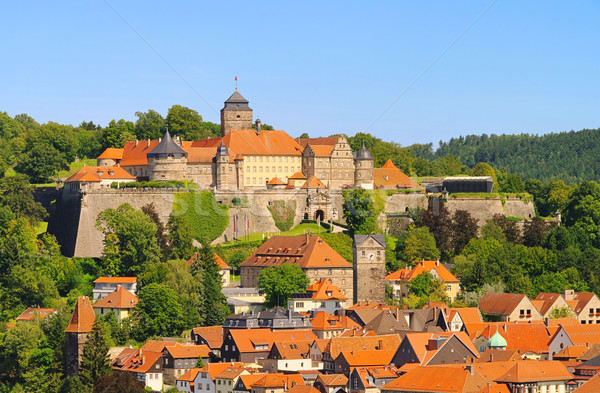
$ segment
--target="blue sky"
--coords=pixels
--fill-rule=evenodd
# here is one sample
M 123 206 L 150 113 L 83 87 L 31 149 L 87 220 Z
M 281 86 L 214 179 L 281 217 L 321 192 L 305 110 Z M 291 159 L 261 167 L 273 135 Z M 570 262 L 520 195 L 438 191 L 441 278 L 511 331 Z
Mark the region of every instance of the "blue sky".
M 282 2 L 115 1 L 88 0 L 77 2 L 28 1 L 3 3 L 0 31 L 4 56 L 0 62 L 0 109 L 12 116 L 25 112 L 40 122 L 54 121 L 76 125 L 85 120 L 105 125 L 112 119 L 136 120 L 135 112 L 153 109 L 166 116 L 168 108 L 177 103 L 197 110 L 207 121 L 218 122 L 223 101 L 235 90 L 234 75 L 238 73 L 239 89 L 261 120 L 295 136 L 307 131 L 313 137 L 342 132 L 349 134 L 366 130 L 383 139 L 406 145 L 447 140 L 458 135 L 489 133 L 546 133 L 599 127 L 600 87 L 600 2 L 517 1 L 411 2 L 316 1 Z M 463 35 L 444 53 L 450 44 L 464 31 Z M 491 7 L 465 32 L 491 3 Z

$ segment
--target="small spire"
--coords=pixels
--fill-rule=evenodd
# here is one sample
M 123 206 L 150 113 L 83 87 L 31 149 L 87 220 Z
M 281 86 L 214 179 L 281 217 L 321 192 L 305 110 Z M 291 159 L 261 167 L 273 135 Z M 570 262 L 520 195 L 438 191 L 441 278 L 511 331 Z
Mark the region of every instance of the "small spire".
M 237 86 L 238 78 L 237 74 L 236 72 L 235 79 L 236 85 L 235 89 L 237 92 L 238 88 L 238 84 Z

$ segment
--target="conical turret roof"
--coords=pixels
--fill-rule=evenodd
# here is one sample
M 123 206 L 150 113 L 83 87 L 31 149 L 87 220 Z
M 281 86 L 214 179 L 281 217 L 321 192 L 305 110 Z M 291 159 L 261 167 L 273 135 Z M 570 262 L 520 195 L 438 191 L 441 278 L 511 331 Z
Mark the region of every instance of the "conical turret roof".
M 96 319 L 96 317 L 90 301 L 86 295 L 78 297 L 70 323 L 64 332 L 69 332 L 84 333 L 92 331 L 92 327 Z
M 147 153 L 148 156 L 170 154 L 187 156 L 187 153 L 177 144 L 174 141 L 171 137 L 168 129 L 163 138 L 159 144 L 151 151 Z

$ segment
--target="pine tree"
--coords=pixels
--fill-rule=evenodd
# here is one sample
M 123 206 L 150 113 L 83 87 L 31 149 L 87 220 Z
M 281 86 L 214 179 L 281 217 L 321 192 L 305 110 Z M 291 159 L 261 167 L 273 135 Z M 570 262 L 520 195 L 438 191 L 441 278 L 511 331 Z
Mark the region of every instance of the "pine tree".
M 83 349 L 83 354 L 80 366 L 80 372 L 79 374 L 82 384 L 92 390 L 95 383 L 98 378 L 104 375 L 110 374 L 112 370 L 110 366 L 108 353 L 109 347 L 106 342 L 104 331 L 100 321 L 96 319 L 91 332 Z
M 201 275 L 204 289 L 200 312 L 202 317 L 204 326 L 212 326 L 221 325 L 229 313 L 229 309 L 226 302 L 226 299 L 222 292 L 222 279 L 219 266 L 216 263 L 214 251 L 209 242 L 205 241 L 202 248 L 198 252 L 197 257 L 191 267 L 192 274 L 199 276 Z

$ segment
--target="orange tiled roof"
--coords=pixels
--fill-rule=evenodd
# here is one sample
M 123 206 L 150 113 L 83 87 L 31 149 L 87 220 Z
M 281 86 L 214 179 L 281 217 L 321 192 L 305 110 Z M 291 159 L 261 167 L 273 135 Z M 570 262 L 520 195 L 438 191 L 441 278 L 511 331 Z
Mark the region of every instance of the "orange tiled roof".
M 346 386 L 348 379 L 344 374 L 322 374 L 317 377 L 316 381 L 320 381 L 324 386 Z
M 107 283 L 120 284 L 124 283 L 129 284 L 135 283 L 137 281 L 137 277 L 100 277 L 92 282 L 97 283 Z
M 267 185 L 284 185 L 287 183 L 285 183 L 280 179 L 277 177 L 275 177 L 267 182 Z
M 292 341 L 275 341 L 273 344 L 272 351 L 277 351 L 281 357 L 279 359 L 299 359 L 304 358 L 307 354 L 310 355 L 310 346 L 313 341 L 307 340 L 296 340 Z
M 200 370 L 199 368 L 192 368 L 185 372 L 184 374 L 177 378 L 177 381 L 184 381 L 191 382 L 193 383 L 197 375 Z
M 351 268 L 351 264 L 342 257 L 332 248 L 318 236 L 312 235 L 308 237 L 308 243 L 306 236 L 272 236 L 264 243 L 247 259 L 239 266 L 244 267 L 261 266 L 259 267 L 279 266 L 285 263 L 297 265 L 304 269 L 313 268 L 333 268 L 338 267 L 347 268 Z
M 16 318 L 16 321 L 31 321 L 38 317 L 41 319 L 44 319 L 50 315 L 56 312 L 56 310 L 52 308 L 29 307 L 22 313 Z
M 549 334 L 544 324 L 540 321 L 531 323 L 515 323 L 497 322 L 491 323 L 484 329 L 480 335 L 488 339 L 492 337 L 497 331 L 507 342 L 506 350 L 510 351 L 514 350 L 522 353 L 532 352 L 537 354 L 548 353 L 548 342 L 550 338 Z
M 492 384 L 485 387 L 477 393 L 510 393 L 510 391 L 507 386 L 508 385 L 502 384 Z
M 600 374 L 596 374 L 596 375 L 586 382 L 580 387 L 572 392 L 573 393 L 595 393 L 600 392 Z
M 162 352 L 165 347 L 172 347 L 177 345 L 179 343 L 172 341 L 149 340 L 139 349 L 141 350 L 145 352 L 146 351 L 163 353 Z
M 124 149 L 120 148 L 106 148 L 103 153 L 96 158 L 98 159 L 106 159 L 121 160 L 123 157 Z
M 534 305 L 542 315 L 545 315 L 555 303 L 561 296 L 561 295 L 557 293 L 548 293 L 540 292 L 532 302 Z
M 215 377 L 218 379 L 234 379 L 236 378 L 245 371 L 247 371 L 245 367 L 244 366 L 241 366 L 237 367 L 230 367 L 226 369 L 220 373 Z
M 310 176 L 307 180 L 301 187 L 302 189 L 309 188 L 327 188 L 327 187 L 320 179 L 315 176 Z
M 561 327 L 565 332 L 573 343 L 573 345 L 587 345 L 600 343 L 600 324 L 580 324 L 578 325 L 566 325 Z M 558 330 L 555 334 L 558 334 Z
M 401 341 L 399 335 L 395 334 L 390 335 L 381 335 L 357 337 L 333 337 L 328 344 L 325 351 L 329 353 L 332 359 L 336 359 L 342 351 L 358 352 L 361 351 L 378 349 L 384 351 L 395 351 L 400 345 Z
M 309 143 L 312 145 L 327 145 L 332 147 L 336 145 L 339 140 L 340 136 L 332 136 L 328 137 L 306 138 L 300 138 L 296 140 L 304 147 L 306 147 Z
M 103 298 L 98 300 L 93 306 L 93 308 L 108 308 L 127 309 L 134 308 L 138 302 L 138 298 L 133 294 L 121 286 L 120 286 L 113 292 L 112 292 Z
M 449 308 L 450 313 L 458 313 L 460 316 L 464 324 L 483 323 L 482 317 L 477 307 L 466 307 L 464 308 Z
M 328 145 L 315 145 L 311 144 L 310 147 L 313 151 L 317 157 L 327 157 L 331 156 L 332 152 L 333 152 L 334 146 Z
M 200 372 L 207 372 L 213 382 L 218 375 L 229 368 L 235 367 L 235 368 L 244 366 L 242 362 L 228 362 L 226 363 L 209 363 L 204 367 L 199 369 Z
M 337 330 L 356 329 L 360 329 L 361 327 L 359 324 L 347 316 L 331 315 L 324 311 L 318 311 L 315 315 L 311 321 L 311 325 L 313 330 Z
M 527 297 L 523 294 L 499 293 L 488 292 L 483 297 L 478 304 L 479 307 L 482 313 L 498 315 L 507 315 L 513 312 L 520 302 Z
M 472 374 L 468 371 L 464 369 L 456 369 L 452 367 L 434 366 L 418 367 L 412 370 L 383 386 L 381 390 L 421 392 L 425 392 L 466 393 L 473 393 L 477 392 L 488 384 L 487 380 L 477 373 Z
M 572 307 L 575 312 L 575 313 L 579 315 L 582 311 L 586 311 L 584 309 L 589 302 L 596 296 L 594 293 L 578 292 L 576 292 L 575 294 L 574 292 L 575 300 L 577 300 L 576 306 Z
M 337 356 L 342 356 L 351 367 L 380 366 L 389 365 L 393 359 L 396 349 L 391 350 L 370 350 L 348 351 L 343 351 Z
M 223 341 L 223 328 L 221 325 L 218 326 L 197 327 L 192 329 L 192 333 L 202 336 L 206 340 L 211 348 L 221 348 Z
M 286 386 L 305 385 L 303 377 L 299 374 L 292 374 L 286 375 L 282 373 L 271 373 L 263 376 L 250 385 L 251 387 L 268 388 L 282 388 Z
M 160 352 L 145 351 L 141 349 L 138 349 L 133 356 L 126 360 L 125 364 L 120 367 L 115 367 L 118 369 L 124 371 L 139 373 L 146 373 L 152 370 L 153 367 L 156 363 L 161 361 L 162 353 Z
M 497 382 L 512 383 L 522 383 L 544 381 L 549 381 L 570 380 L 574 376 L 570 373 L 565 365 L 558 361 L 544 361 L 538 360 L 536 361 L 519 361 L 502 376 L 494 380 Z
M 557 354 L 553 355 L 553 359 L 568 359 L 577 358 L 582 355 L 590 349 L 587 345 L 574 345 L 572 346 L 568 346 L 563 349 L 559 352 Z
M 301 179 L 306 179 L 306 177 L 303 173 L 299 172 L 297 172 L 295 173 L 289 177 L 287 178 L 290 179 L 298 179 L 303 180 Z
M 221 267 L 221 270 L 226 270 L 231 269 L 222 259 L 217 253 L 214 253 L 215 262 L 220 269 Z M 198 257 L 198 253 L 197 252 L 188 260 L 188 264 L 191 264 L 196 261 Z
M 192 142 L 191 147 L 200 147 L 219 146 L 222 142 L 229 150 L 230 157 L 235 157 L 238 153 L 244 156 L 263 155 L 277 155 L 298 156 L 302 155 L 303 147 L 295 140 L 284 131 L 278 130 L 264 130 L 259 134 L 254 130 L 233 130 L 221 138 L 213 138 L 202 140 Z
M 153 140 L 149 141 L 145 141 L 127 142 L 123 149 L 123 158 L 121 162 L 121 166 L 143 166 L 148 164 L 147 157 L 147 153 L 151 152 L 159 144 L 159 140 Z
M 309 292 L 313 292 L 312 298 L 316 300 L 326 300 L 330 299 L 345 300 L 347 299 L 341 292 L 339 288 L 331 283 L 327 278 L 322 278 L 315 282 L 305 291 Z
M 394 165 L 389 158 L 386 163 L 380 168 L 374 168 L 373 170 L 374 182 L 376 186 L 391 189 L 395 188 L 410 189 L 424 189 L 416 181 L 405 174 Z
M 407 276 L 408 276 L 410 272 L 410 268 L 404 268 L 388 274 L 385 278 L 385 279 L 390 281 L 405 280 Z
M 315 387 L 307 385 L 296 385 L 286 391 L 288 392 L 286 393 L 320 393 L 320 391 L 315 388 Z
M 173 358 L 177 359 L 186 358 L 193 358 L 197 359 L 201 357 L 206 358 L 210 356 L 211 351 L 209 347 L 205 345 L 183 345 L 179 344 L 171 347 L 165 348 L 170 354 Z
M 268 344 L 268 349 L 271 349 L 273 342 L 278 341 L 309 340 L 313 341 L 318 338 L 316 336 L 311 330 L 299 330 L 301 329 L 272 331 L 267 328 L 261 328 L 259 329 L 233 329 L 229 331 L 240 352 L 250 352 L 265 351 L 255 349 L 254 343 L 263 343 Z
M 266 375 L 266 373 L 253 373 L 255 374 L 251 374 L 241 375 L 239 380 L 240 380 L 244 387 L 249 391 L 251 390 L 250 386 L 257 381 Z
M 77 298 L 77 299 L 72 317 L 68 326 L 65 331 L 66 332 L 86 333 L 92 331 L 92 327 L 96 319 L 96 317 L 89 299 L 87 296 L 81 296 Z
M 190 142 L 184 142 L 182 149 L 187 152 L 188 156 L 188 164 L 199 164 L 203 163 L 205 164 L 212 163 L 215 156 L 216 156 L 217 146 L 203 147 L 192 147 Z M 230 155 L 229 161 L 233 161 L 234 157 Z
M 430 272 L 435 271 L 442 281 L 448 283 L 458 283 L 459 281 L 445 266 L 438 261 L 420 261 L 412 268 L 407 276 L 402 281 L 410 282 L 416 277 L 424 272 Z

